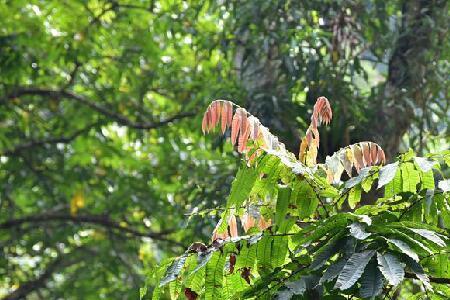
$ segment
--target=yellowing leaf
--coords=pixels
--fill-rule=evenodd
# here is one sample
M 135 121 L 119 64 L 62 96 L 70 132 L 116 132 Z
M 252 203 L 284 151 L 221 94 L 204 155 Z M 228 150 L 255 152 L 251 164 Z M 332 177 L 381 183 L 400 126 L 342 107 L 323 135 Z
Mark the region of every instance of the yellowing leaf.
M 70 211 L 71 215 L 76 215 L 79 209 L 84 207 L 85 206 L 85 202 L 84 195 L 82 191 L 77 191 L 72 198 L 70 204 Z

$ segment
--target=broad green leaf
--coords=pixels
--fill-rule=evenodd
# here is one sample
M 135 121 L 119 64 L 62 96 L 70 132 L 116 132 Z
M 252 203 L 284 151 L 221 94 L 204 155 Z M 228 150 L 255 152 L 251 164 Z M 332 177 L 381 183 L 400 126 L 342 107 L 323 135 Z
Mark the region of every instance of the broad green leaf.
M 422 189 L 426 189 L 433 190 L 435 189 L 435 184 L 433 172 L 431 169 L 430 171 L 426 172 L 421 172 L 422 182 Z
M 230 194 L 227 201 L 227 208 L 234 207 L 240 207 L 245 200 L 246 200 L 249 195 L 258 176 L 258 172 L 252 168 L 242 167 L 244 168 L 240 168 L 232 185 L 231 189 Z
M 397 257 L 389 253 L 383 254 L 377 253 L 377 257 L 379 268 L 382 273 L 391 285 L 396 286 L 403 281 L 405 273 L 404 271 L 404 267 Z
M 330 265 L 324 273 L 319 282 L 321 284 L 325 283 L 334 279 L 340 274 L 344 266 L 346 265 L 347 261 L 346 259 L 341 258 L 341 259 L 334 263 Z
M 414 261 L 418 262 L 419 260 L 419 258 L 417 254 L 410 248 L 408 244 L 400 240 L 396 239 L 387 239 L 390 243 L 394 245 L 399 249 L 405 254 L 412 258 Z
M 348 203 L 351 209 L 354 209 L 361 199 L 361 185 L 358 184 L 351 189 L 348 196 Z
M 355 253 L 349 258 L 338 277 L 334 288 L 338 288 L 341 290 L 345 290 L 353 286 L 356 282 L 361 276 L 366 266 L 372 257 L 376 252 L 372 250 L 366 250 L 366 251 Z
M 366 232 L 365 229 L 365 228 L 362 224 L 358 222 L 351 223 L 348 227 L 350 231 L 350 234 L 357 239 L 362 240 L 363 240 L 370 236 L 371 234 Z
M 177 278 L 181 271 L 184 266 L 185 263 L 188 256 L 189 255 L 185 254 L 181 256 L 177 258 L 176 258 L 167 270 L 165 275 L 161 280 L 159 286 L 161 287 L 169 283 Z
M 379 174 L 378 185 L 378 189 L 384 186 L 392 181 L 396 175 L 398 168 L 399 164 L 400 163 L 396 162 L 384 166 L 380 169 Z
M 221 254 L 220 252 L 215 252 L 210 260 L 207 264 L 205 270 L 205 299 L 222 299 L 222 293 L 223 273 L 226 256 Z
M 296 193 L 296 197 L 295 203 L 296 203 L 300 219 L 301 218 L 306 218 L 311 216 L 316 210 L 319 202 L 313 188 L 305 181 L 300 181 L 296 187 L 297 191 Z
M 428 275 L 426 275 L 424 270 L 422 266 L 417 262 L 409 258 L 405 258 L 405 261 L 407 265 L 410 269 L 417 277 L 422 283 L 427 290 L 432 291 L 433 291 Z
M 278 194 L 276 206 L 275 217 L 275 222 L 278 226 L 278 227 L 286 220 L 286 216 L 290 199 L 291 189 L 287 187 L 280 187 L 278 190 Z
M 366 298 L 372 299 L 381 294 L 383 286 L 383 276 L 379 270 L 377 266 L 376 259 L 371 259 L 364 271 L 361 277 L 360 282 L 361 283 L 360 292 L 361 297 Z
M 414 160 L 417 165 L 423 172 L 427 172 L 431 171 L 434 165 L 436 165 L 436 162 L 423 157 L 414 157 Z
M 385 198 L 389 198 L 394 197 L 394 196 L 402 191 L 402 180 L 400 168 L 397 168 L 394 178 L 385 185 L 385 192 L 384 196 Z
M 440 189 L 445 192 L 449 192 L 450 190 L 450 179 L 445 179 L 447 180 L 442 180 L 438 182 L 438 185 L 439 189 Z
M 419 173 L 415 168 L 413 163 L 407 162 L 401 165 L 402 187 L 402 191 L 407 192 L 415 193 L 417 189 L 417 185 L 420 181 L 420 177 Z
M 316 270 L 323 266 L 329 258 L 330 258 L 337 253 L 338 253 L 340 244 L 340 240 L 344 233 L 344 231 L 343 230 L 336 234 L 327 242 L 326 242 L 324 246 L 317 250 L 313 260 L 310 266 L 311 270 Z
M 369 175 L 372 168 L 370 167 L 366 167 L 361 169 L 359 175 L 350 179 L 345 183 L 344 187 L 347 189 L 349 189 L 359 184 Z
M 442 247 L 445 247 L 445 241 L 440 238 L 436 233 L 430 230 L 413 228 L 407 228 L 410 230 L 432 242 Z

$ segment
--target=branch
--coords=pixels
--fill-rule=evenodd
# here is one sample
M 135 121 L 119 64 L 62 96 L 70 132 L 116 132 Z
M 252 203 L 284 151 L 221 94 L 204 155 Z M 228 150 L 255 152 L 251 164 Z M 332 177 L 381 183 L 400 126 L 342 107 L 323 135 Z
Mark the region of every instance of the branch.
M 170 117 L 158 122 L 136 122 L 121 114 L 111 110 L 99 104 L 92 101 L 81 95 L 68 91 L 60 90 L 62 91 L 48 89 L 32 88 L 21 88 L 16 90 L 7 96 L 8 99 L 19 97 L 25 95 L 36 95 L 45 97 L 62 98 L 70 99 L 86 106 L 114 120 L 121 125 L 137 129 L 153 129 L 161 127 L 174 121 L 182 119 L 187 117 L 191 117 L 195 115 L 195 112 L 183 112 Z
M 69 255 L 65 254 L 67 255 L 62 256 L 58 256 L 55 260 L 48 264 L 47 268 L 36 278 L 26 282 L 20 284 L 18 288 L 9 294 L 4 297 L 3 300 L 13 300 L 24 299 L 28 295 L 35 291 L 39 290 L 41 288 L 46 286 L 47 282 L 60 267 L 66 267 L 71 265 L 77 262 L 76 260 L 64 260 L 64 258 Z
M 180 243 L 165 237 L 173 231 L 155 232 L 143 232 L 133 228 L 123 226 L 119 223 L 111 219 L 106 215 L 73 215 L 67 214 L 55 213 L 53 214 L 33 215 L 15 219 L 8 220 L 0 224 L 0 229 L 7 229 L 20 226 L 27 223 L 31 223 L 35 224 L 44 223 L 55 221 L 66 222 L 70 222 L 78 224 L 85 223 L 97 225 L 108 228 L 116 229 L 121 232 L 129 234 L 136 237 L 148 237 L 157 240 L 165 241 L 180 246 L 185 247 Z
M 450 278 L 438 277 L 429 277 L 430 282 L 440 284 L 446 284 L 450 285 Z M 415 274 L 410 273 L 406 273 L 405 276 L 406 278 L 417 279 L 418 279 L 415 275 Z
M 4 150 L 3 152 L 0 152 L 0 155 L 5 156 L 13 156 L 22 151 L 32 148 L 49 144 L 65 143 L 65 144 L 69 143 L 75 139 L 79 136 L 87 132 L 91 129 L 99 124 L 98 122 L 89 125 L 83 128 L 76 131 L 69 136 L 53 137 L 47 138 L 40 140 L 31 140 L 25 143 L 17 145 L 11 149 Z

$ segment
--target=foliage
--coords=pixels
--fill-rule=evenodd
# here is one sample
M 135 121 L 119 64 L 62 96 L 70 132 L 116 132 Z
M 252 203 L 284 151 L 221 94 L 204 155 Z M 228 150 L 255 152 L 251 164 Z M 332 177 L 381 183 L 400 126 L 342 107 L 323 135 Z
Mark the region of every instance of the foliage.
M 156 265 L 170 267 L 172 259 L 195 241 L 207 241 L 224 211 L 230 212 L 218 228 L 230 226 L 230 231 L 214 231 L 215 237 L 257 232 L 281 222 L 284 232 L 299 226 L 282 222 L 285 214 L 293 214 L 304 223 L 326 216 L 322 200 L 329 214 L 335 213 L 326 199 L 342 202 L 342 210 L 360 209 L 366 203 L 372 211 L 381 210 L 369 200 L 383 189 L 389 199 L 402 189 L 402 174 L 413 174 L 414 181 L 439 190 L 449 190 L 448 172 L 449 168 L 430 166 L 428 157 L 408 162 L 433 171 L 419 174 L 401 162 L 381 171 L 374 167 L 367 177 L 359 159 L 364 163 L 363 149 L 375 150 L 378 166 L 378 147 L 383 147 L 387 163 L 391 163 L 398 152 L 413 148 L 419 156 L 449 148 L 450 133 L 448 74 L 448 0 L 334 0 L 312 1 L 273 0 L 188 0 L 0 0 L 0 299 L 137 299 L 139 286 L 142 294 L 152 294 L 166 270 L 153 271 Z M 238 105 L 259 119 L 272 134 L 274 144 L 285 145 L 287 157 L 274 150 L 255 154 L 264 164 L 239 167 L 239 132 L 235 132 L 238 146 L 233 149 L 222 135 L 203 136 L 199 126 L 209 99 L 239 99 Z M 307 131 L 316 134 L 314 125 L 305 117 L 314 110 L 315 100 L 321 94 L 332 99 L 334 121 L 328 127 L 317 125 L 321 143 L 317 149 L 313 139 L 306 141 L 307 153 L 316 154 L 318 174 L 296 163 L 288 152 L 297 154 Z M 236 261 L 234 270 L 242 270 L 252 282 L 257 248 L 267 245 L 265 268 L 283 264 L 281 256 L 273 263 L 270 258 L 270 245 L 283 254 L 292 238 L 263 238 L 253 237 L 258 247 L 241 247 L 246 256 Z M 195 252 L 201 251 L 201 268 L 187 280 L 191 288 L 180 292 L 191 298 L 203 285 L 204 277 L 213 275 L 209 260 L 222 260 L 207 245 L 197 244 Z M 449 214 L 436 208 L 446 204 L 440 194 L 422 192 L 426 223 L 437 217 L 439 227 L 450 219 Z M 388 236 L 390 247 L 412 254 L 429 245 L 418 240 L 407 245 L 397 236 Z M 426 259 L 425 271 L 440 270 L 433 276 L 446 276 L 441 266 L 447 257 L 443 253 Z M 286 294 L 297 293 L 316 280 L 314 274 L 288 283 Z M 360 167 L 362 172 L 347 184 L 348 192 L 341 195 L 339 172 L 353 173 Z M 417 285 L 405 279 L 397 291 L 405 298 L 418 293 Z M 333 285 L 345 260 L 340 260 L 327 268 L 328 284 Z M 233 206 L 247 203 L 249 194 L 272 201 L 270 207 L 264 202 L 238 209 Z M 369 234 L 362 223 L 352 222 L 348 231 L 361 238 Z M 319 271 L 330 264 L 325 247 L 313 265 Z M 374 272 L 361 275 L 357 285 L 381 274 L 374 271 L 375 254 L 367 266 Z M 221 285 L 231 282 L 244 288 L 247 282 L 236 276 L 222 278 Z M 159 289 L 162 297 L 170 297 L 170 287 Z M 394 204 L 399 211 L 408 204 L 397 199 Z M 292 185 L 277 188 L 281 177 Z M 298 181 L 288 168 L 306 178 Z M 190 255 L 184 263 L 195 268 Z M 366 286 L 368 292 L 377 290 L 378 285 Z M 365 192 L 378 183 L 380 190 Z M 170 283 L 172 294 L 176 294 L 178 287 Z M 236 173 L 238 178 L 239 184 L 231 185 Z M 250 158 L 253 152 L 241 149 Z M 237 258 L 226 258 L 225 265 Z M 224 202 L 229 194 L 229 206 Z
M 190 247 L 183 255 L 160 267 L 155 273 L 164 275 L 159 281 L 158 293 L 168 285 L 172 299 L 189 290 L 189 299 L 203 298 L 208 299 L 273 299 L 290 299 L 297 296 L 313 299 L 351 295 L 369 299 L 388 294 L 408 279 L 416 278 L 426 294 L 439 299 L 447 299 L 450 295 L 445 284 L 450 284 L 448 269 L 450 223 L 444 216 L 449 214 L 450 193 L 434 185 L 436 179 L 441 187 L 444 180 L 438 176 L 441 164 L 449 166 L 450 151 L 417 158 L 411 150 L 400 156 L 397 161 L 382 167 L 371 164 L 385 161 L 375 154 L 383 152 L 377 145 L 373 160 L 369 146 L 364 150 L 352 146 L 338 152 L 347 153 L 351 149 L 353 163 L 363 162 L 361 168 L 356 168 L 358 175 L 346 181 L 340 180 L 344 167 L 334 168 L 324 165 L 306 166 L 280 144 L 272 142 L 277 139 L 256 121 L 241 108 L 236 108 L 237 123 L 222 119 L 222 134 L 231 125 L 231 143 L 235 141 L 237 131 L 247 144 L 237 144 L 239 151 L 247 154 L 234 181 L 211 244 L 200 247 Z M 212 102 L 205 114 L 204 127 L 212 130 L 218 123 L 222 103 L 231 108 L 231 102 Z M 256 222 L 248 229 L 248 216 L 270 220 L 270 226 L 260 226 Z M 236 221 L 230 222 L 230 217 L 240 217 L 242 228 L 239 236 Z M 377 193 L 370 203 L 361 201 L 383 188 L 384 192 Z M 323 113 L 319 104 L 312 115 L 320 118 Z M 253 136 L 249 132 L 248 127 L 259 128 Z M 434 259 L 445 260 L 441 264 L 433 263 Z M 328 100 L 319 97 L 318 102 L 325 101 L 329 107 Z M 154 292 L 153 298 L 159 298 Z

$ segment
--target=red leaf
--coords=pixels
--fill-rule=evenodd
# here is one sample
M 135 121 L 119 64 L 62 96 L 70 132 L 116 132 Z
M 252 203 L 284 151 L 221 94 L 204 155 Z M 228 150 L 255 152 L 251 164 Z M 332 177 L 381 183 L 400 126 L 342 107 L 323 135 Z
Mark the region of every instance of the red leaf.
M 363 152 L 364 166 L 370 166 L 372 161 L 371 160 L 371 156 L 369 143 L 367 142 L 363 142 L 365 143 L 360 143 L 361 147 Z
M 374 164 L 374 165 L 378 163 L 377 156 L 377 144 L 373 143 L 370 143 L 371 156 L 372 164 Z
M 228 219 L 228 225 L 229 233 L 230 237 L 237 237 L 238 235 L 237 226 L 236 217 L 233 215 L 231 215 Z
M 233 105 L 230 101 L 226 101 L 226 105 L 228 106 L 227 111 L 228 115 L 227 116 L 227 126 L 230 127 L 232 123 L 233 113 Z
M 249 131 L 250 125 L 246 117 L 245 119 L 244 119 L 246 123 L 244 124 L 242 121 L 241 132 L 239 137 L 238 146 L 238 152 L 243 153 L 246 148 L 247 141 L 249 136 L 250 130 Z
M 211 110 L 210 108 L 211 114 L 211 122 L 209 128 L 209 129 L 213 129 L 215 127 L 217 120 L 218 117 L 217 112 L 217 108 L 218 102 L 214 101 L 211 105 Z
M 227 127 L 228 109 L 229 107 L 226 102 L 223 102 L 221 114 L 221 128 L 222 134 L 224 134 Z
M 238 136 L 241 124 L 241 115 L 238 109 L 234 115 L 232 120 L 231 133 L 231 141 L 232 145 L 235 145 L 236 143 L 237 136 Z
M 352 146 L 352 147 L 354 158 L 354 165 L 358 173 L 359 173 L 360 169 L 364 166 L 363 158 L 363 154 L 361 148 L 356 144 Z

